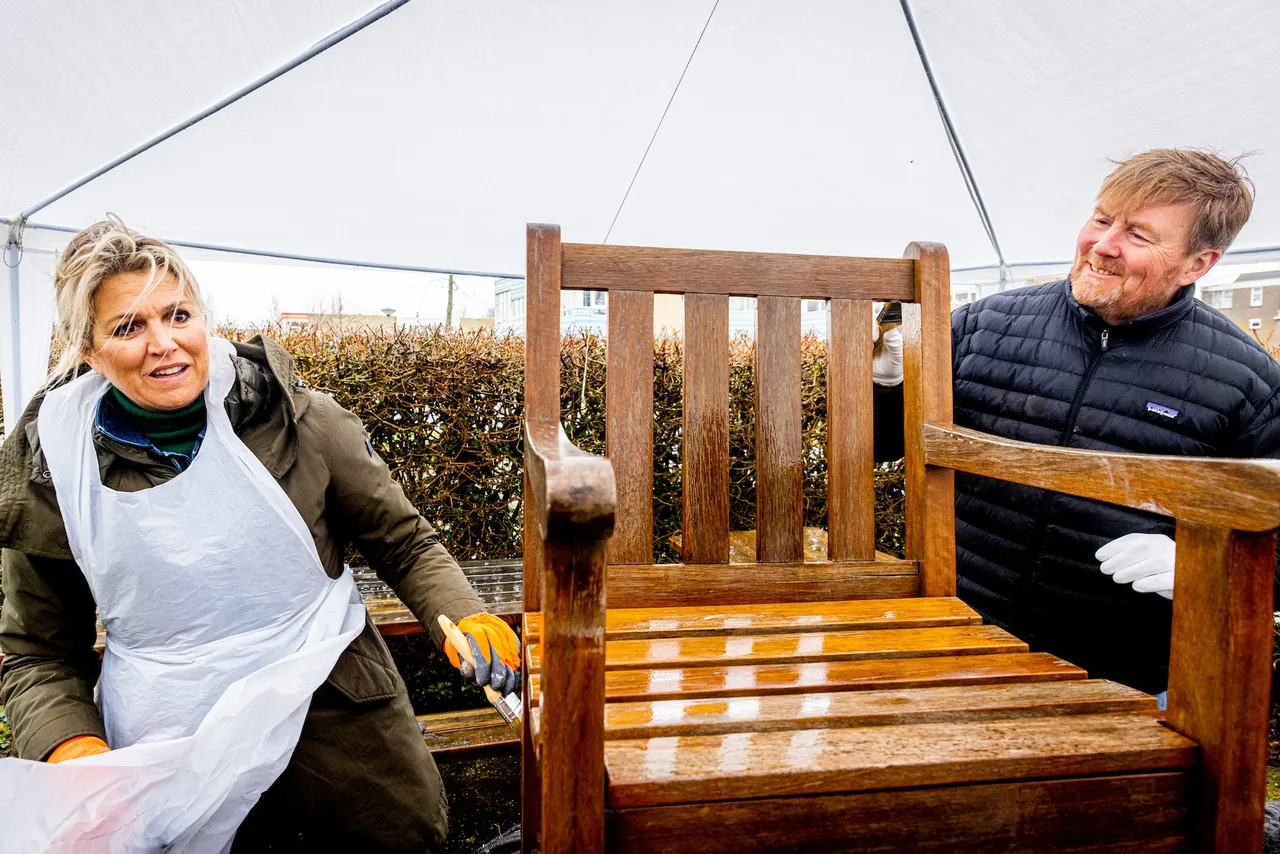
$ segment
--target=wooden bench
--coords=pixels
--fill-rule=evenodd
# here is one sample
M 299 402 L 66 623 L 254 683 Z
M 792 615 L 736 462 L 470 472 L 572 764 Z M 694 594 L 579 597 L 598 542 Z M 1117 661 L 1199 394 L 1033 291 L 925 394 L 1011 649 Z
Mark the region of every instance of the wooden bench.
M 563 244 L 556 226 L 529 226 L 526 299 L 524 636 L 523 845 L 550 853 L 615 851 L 1259 851 L 1262 839 L 1276 529 L 1280 524 L 1280 463 L 1099 454 L 1006 441 L 952 425 L 948 260 L 939 244 L 911 244 L 904 259 L 861 259 Z M 1167 714 L 1146 694 L 1086 674 L 982 621 L 955 597 L 954 470 L 970 472 L 1173 516 L 1177 523 L 1178 565 Z M 874 544 L 869 299 L 904 302 L 906 560 L 876 560 Z M 652 564 L 652 314 L 654 292 L 685 294 L 682 564 Z M 580 452 L 559 427 L 560 290 L 608 290 L 607 459 Z M 756 408 L 757 563 L 728 563 L 728 297 L 757 296 Z M 831 300 L 828 385 L 828 551 L 825 562 L 803 560 L 799 356 L 801 298 Z

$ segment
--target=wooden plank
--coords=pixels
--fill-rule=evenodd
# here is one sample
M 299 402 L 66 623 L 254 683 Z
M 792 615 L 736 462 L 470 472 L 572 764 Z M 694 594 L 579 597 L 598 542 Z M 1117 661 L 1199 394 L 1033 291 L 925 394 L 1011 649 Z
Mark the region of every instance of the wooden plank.
M 730 547 L 729 563 L 757 563 L 756 532 L 753 528 L 744 530 L 731 530 L 729 535 Z M 803 562 L 829 563 L 827 528 L 806 525 L 803 529 L 804 555 Z M 892 561 L 899 560 L 892 555 L 876 550 L 868 560 Z M 668 542 L 679 552 L 682 536 L 678 530 L 668 538 Z
M 833 299 L 830 304 L 827 385 L 828 544 L 830 560 L 864 560 L 873 558 L 875 541 L 873 393 L 871 367 L 871 304 L 863 300 Z
M 865 793 L 694 804 L 609 811 L 609 836 L 612 851 L 675 854 L 767 854 L 782 851 L 827 852 L 928 852 L 932 854 L 1039 854 L 1046 852 L 1137 854 L 1183 851 L 1190 820 L 1188 802 L 1195 785 L 1194 775 L 1184 771 L 1091 778 L 1074 778 Z
M 1003 684 L 868 691 L 810 693 L 794 695 L 742 696 L 719 700 L 672 700 L 645 702 L 610 703 L 606 706 L 605 739 L 634 739 L 829 728 L 955 722 L 1080 714 L 1157 713 L 1156 698 L 1137 690 L 1102 680 L 1078 680 L 1053 683 Z
M 996 626 L 979 625 L 975 626 L 949 626 L 915 629 L 889 629 L 734 636 L 691 637 L 606 641 L 606 665 L 609 670 L 650 670 L 663 667 L 725 666 L 747 664 L 849 661 L 862 659 L 909 658 L 949 655 L 973 655 L 1027 651 L 1027 644 Z M 531 667 L 534 672 L 541 670 L 542 644 L 528 644 Z
M 886 600 L 863 600 L 814 603 L 683 607 L 656 609 L 632 609 L 610 608 L 606 611 L 606 637 L 611 640 L 708 635 L 764 634 L 782 632 L 892 628 L 914 628 L 949 625 L 979 625 L 982 621 L 980 615 L 958 599 L 941 597 Z M 524 640 L 525 644 L 537 642 L 541 631 L 541 613 L 524 614 Z
M 427 746 L 434 756 L 477 756 L 516 751 L 520 742 L 519 729 L 512 727 L 505 722 L 493 707 L 416 716 Z
M 654 306 L 652 293 L 629 290 L 611 290 L 608 299 L 608 324 L 606 392 L 606 453 L 613 465 L 617 487 L 618 514 L 614 533 L 609 545 L 609 562 L 614 563 L 653 563 L 653 372 L 654 350 L 653 325 Z
M 609 782 L 608 805 L 617 808 L 931 786 L 956 785 L 995 781 L 1188 769 L 1197 763 L 1197 745 L 1148 715 L 1122 714 L 827 729 L 612 741 L 605 742 L 605 761 Z
M 605 542 L 601 539 L 578 543 L 549 542 L 547 546 L 547 571 L 544 583 L 545 608 L 545 668 L 542 674 L 544 717 L 541 728 L 541 846 L 543 854 L 568 854 L 604 850 L 604 768 L 602 762 L 605 652 L 604 645 L 604 590 Z
M 559 226 L 530 223 L 527 228 L 526 314 L 525 335 L 524 417 L 542 423 L 558 423 L 560 416 L 559 402 L 561 333 L 560 328 L 560 295 L 562 252 Z M 524 603 L 527 610 L 540 610 L 540 584 L 544 556 L 535 516 L 527 511 L 535 504 L 527 469 L 524 473 L 523 504 L 523 531 Z
M 758 300 L 755 385 L 757 526 L 758 561 L 768 563 L 803 561 L 803 480 L 802 457 L 800 348 L 801 302 L 798 297 L 761 296 Z
M 929 686 L 1072 680 L 1086 678 L 1085 670 L 1047 653 L 997 653 L 980 655 L 786 664 L 606 671 L 605 681 L 606 697 L 609 702 L 672 699 L 698 699 L 736 697 L 748 693 L 757 696 L 801 693 L 825 690 L 838 691 Z M 540 678 L 525 665 L 529 686 L 525 696 L 530 704 L 539 704 Z
M 564 244 L 565 287 L 604 290 L 622 288 L 670 293 L 701 293 L 746 296 L 772 295 L 789 297 L 906 300 L 914 298 L 913 270 L 908 262 L 899 259 L 846 257 L 577 244 Z
M 723 564 L 675 564 L 611 566 L 608 576 L 608 602 L 617 607 L 658 607 L 696 605 L 812 602 L 866 598 L 897 598 L 915 596 L 919 590 L 916 563 L 908 561 L 868 561 L 853 563 L 734 564 L 731 569 Z
M 689 293 L 685 298 L 683 373 L 683 430 L 682 439 L 683 477 L 682 556 L 687 563 L 726 563 L 728 559 L 729 413 L 728 297 Z
M 1173 728 L 1197 741 L 1202 746 L 1203 772 L 1195 839 L 1195 851 L 1261 851 L 1263 832 L 1273 633 L 1272 594 L 1277 534 L 1243 534 L 1178 520 L 1176 534 L 1177 544 L 1167 719 Z
M 1280 460 L 1222 459 L 1097 452 L 1020 442 L 954 426 L 934 425 L 925 427 L 925 454 L 931 464 L 1176 517 L 1180 520 L 1250 532 L 1265 532 L 1280 526 Z
M 952 596 L 956 593 L 955 558 L 954 471 L 926 463 L 923 426 L 927 423 L 949 425 L 952 418 L 952 384 L 949 265 L 946 247 L 935 243 L 910 243 L 903 254 L 914 261 L 916 290 L 913 302 L 903 303 L 904 393 L 905 552 L 907 558 L 919 560 L 921 572 L 921 596 Z

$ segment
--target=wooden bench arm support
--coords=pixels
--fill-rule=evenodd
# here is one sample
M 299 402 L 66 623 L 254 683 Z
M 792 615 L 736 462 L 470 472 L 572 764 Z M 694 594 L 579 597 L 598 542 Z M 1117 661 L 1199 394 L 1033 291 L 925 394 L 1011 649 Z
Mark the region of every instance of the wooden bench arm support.
M 1202 769 L 1194 851 L 1255 852 L 1262 848 L 1273 625 L 1273 586 L 1276 562 L 1276 529 L 1280 524 L 1280 461 L 1176 457 L 1085 451 L 1023 443 L 948 425 L 924 425 L 925 457 L 929 464 L 1175 517 L 1177 547 L 1167 713 L 1167 724 L 1200 744 Z
M 525 464 L 529 487 L 527 512 L 535 513 L 542 558 L 540 580 L 544 627 L 542 636 L 541 821 L 543 854 L 569 854 L 604 851 L 605 774 L 604 763 L 605 645 L 605 546 L 615 524 L 616 490 L 612 465 L 606 459 L 582 452 L 570 442 L 558 424 L 529 420 L 525 430 Z M 530 721 L 530 668 L 526 667 L 524 690 L 525 722 Z M 525 762 L 532 760 L 532 752 L 524 751 Z
M 559 423 L 526 423 L 524 461 L 531 488 L 532 509 L 545 542 L 580 542 L 608 539 L 613 529 L 617 499 L 612 467 L 607 459 L 580 451 L 568 438 Z
M 1263 532 L 1280 528 L 1280 460 L 1225 459 L 1096 452 L 1026 443 L 949 425 L 925 424 L 924 429 L 926 463 L 1173 517 L 1182 522 L 1202 523 L 1238 531 Z

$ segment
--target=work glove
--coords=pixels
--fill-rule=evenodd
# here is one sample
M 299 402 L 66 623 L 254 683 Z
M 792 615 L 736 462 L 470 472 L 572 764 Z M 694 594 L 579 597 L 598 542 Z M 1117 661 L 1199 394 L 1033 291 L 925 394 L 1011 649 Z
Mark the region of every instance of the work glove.
M 445 638 L 444 651 L 451 664 L 460 670 L 464 678 L 474 679 L 478 686 L 489 685 L 504 696 L 517 690 L 520 684 L 520 642 L 511 628 L 502 619 L 487 613 L 479 613 L 460 620 L 457 626 L 467 639 L 476 663 L 475 668 L 459 656 L 451 641 Z
M 875 384 L 883 386 L 895 386 L 901 384 L 904 378 L 903 359 L 903 341 L 901 328 L 893 328 L 884 333 L 884 344 L 872 353 L 872 377 Z M 872 302 L 872 313 L 873 346 L 880 340 L 881 334 L 876 318 L 883 303 Z
M 1132 533 L 1113 540 L 1098 550 L 1094 556 L 1100 561 L 1100 569 L 1117 583 L 1124 584 L 1131 583 L 1136 592 L 1154 592 L 1168 599 L 1173 597 L 1175 562 L 1175 541 L 1164 534 Z
M 48 757 L 47 762 L 51 764 L 69 760 L 78 759 L 102 753 L 109 752 L 110 748 L 103 740 L 94 736 L 79 736 L 68 740 L 59 745 Z

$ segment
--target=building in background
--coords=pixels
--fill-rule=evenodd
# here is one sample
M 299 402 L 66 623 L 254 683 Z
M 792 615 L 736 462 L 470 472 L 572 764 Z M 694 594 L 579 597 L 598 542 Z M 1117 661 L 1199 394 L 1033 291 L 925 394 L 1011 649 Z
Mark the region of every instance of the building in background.
M 363 329 L 384 329 L 391 330 L 395 328 L 395 317 L 382 314 L 347 314 L 304 312 L 281 312 L 274 321 L 287 331 L 299 330 L 306 327 L 315 326 L 342 331 L 355 331 Z
M 1242 328 L 1253 333 L 1264 343 L 1275 343 L 1272 337 L 1280 321 L 1280 270 L 1262 270 L 1240 274 L 1233 281 L 1205 286 L 1201 294 L 1202 301 L 1217 309 Z
M 564 290 L 561 294 L 561 333 L 589 331 L 600 336 L 607 336 L 607 291 Z M 497 333 L 523 335 L 525 326 L 526 291 L 524 279 L 495 279 L 495 309 L 494 328 Z M 681 335 L 683 330 L 683 300 L 679 294 L 654 294 L 654 335 L 671 334 Z M 729 297 L 729 335 L 743 334 L 754 338 L 757 317 L 755 297 Z M 823 338 L 827 335 L 829 308 L 827 301 L 818 299 L 801 300 L 801 332 L 811 332 Z

